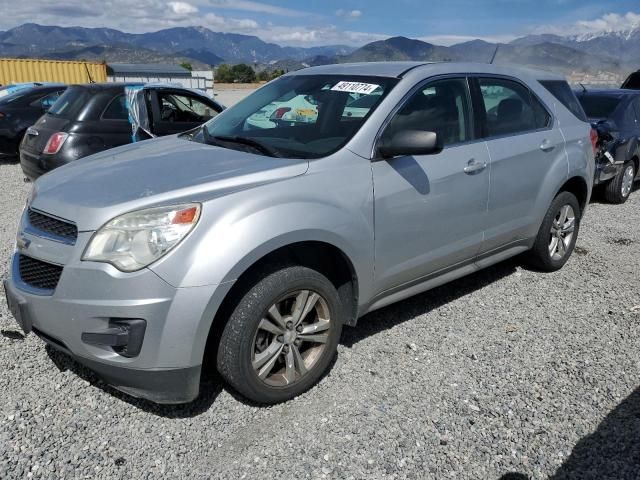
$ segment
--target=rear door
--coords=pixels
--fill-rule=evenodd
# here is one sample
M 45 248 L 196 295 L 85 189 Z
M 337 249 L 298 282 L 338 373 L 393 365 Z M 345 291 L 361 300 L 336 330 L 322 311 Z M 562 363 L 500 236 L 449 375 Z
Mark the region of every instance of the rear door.
M 530 237 L 532 228 L 537 221 L 534 206 L 548 172 L 559 156 L 566 158 L 563 135 L 554 123 L 553 116 L 540 100 L 522 83 L 512 78 L 483 76 L 474 79 L 476 103 L 480 112 L 480 121 L 491 159 L 491 187 L 489 195 L 487 227 L 481 253 L 494 251 Z
M 221 109 L 216 103 L 200 96 L 184 90 L 152 89 L 149 93 L 150 111 L 152 116 L 151 129 L 155 135 L 162 136 L 180 133 L 199 126 L 217 115 Z

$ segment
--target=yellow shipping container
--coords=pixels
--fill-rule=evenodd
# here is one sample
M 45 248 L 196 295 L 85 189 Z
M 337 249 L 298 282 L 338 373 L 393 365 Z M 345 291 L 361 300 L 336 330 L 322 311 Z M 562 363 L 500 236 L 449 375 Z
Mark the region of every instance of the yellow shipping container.
M 106 65 L 102 63 L 94 63 L 78 61 L 60 61 L 37 59 L 20 59 L 0 58 L 0 85 L 25 82 L 59 82 L 67 84 L 82 83 L 89 83 L 91 79 L 95 82 L 105 82 L 107 77 L 106 72 Z

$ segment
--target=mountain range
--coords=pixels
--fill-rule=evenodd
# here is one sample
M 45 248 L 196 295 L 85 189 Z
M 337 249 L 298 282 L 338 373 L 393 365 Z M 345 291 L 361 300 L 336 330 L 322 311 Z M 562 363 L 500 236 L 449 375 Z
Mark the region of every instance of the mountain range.
M 69 59 L 104 60 L 112 62 L 151 63 L 177 63 L 188 62 L 199 68 L 224 63 L 252 63 L 264 68 L 282 68 L 289 70 L 306 66 L 340 62 L 406 60 L 429 61 L 464 61 L 487 62 L 495 55 L 495 63 L 512 63 L 564 72 L 605 72 L 618 74 L 640 68 L 640 27 L 624 32 L 604 32 L 582 36 L 528 35 L 509 42 L 498 44 L 475 40 L 450 46 L 439 46 L 421 40 L 398 37 L 373 42 L 358 48 L 341 45 L 332 45 L 306 48 L 282 46 L 264 41 L 256 36 L 215 32 L 203 27 L 177 27 L 148 33 L 134 34 L 107 28 L 62 27 L 25 24 L 0 33 L 0 56 Z

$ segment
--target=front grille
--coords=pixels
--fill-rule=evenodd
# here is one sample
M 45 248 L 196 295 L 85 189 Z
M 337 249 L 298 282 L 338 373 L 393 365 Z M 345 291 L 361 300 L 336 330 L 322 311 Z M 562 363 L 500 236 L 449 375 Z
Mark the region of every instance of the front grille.
M 52 264 L 42 261 L 20 254 L 18 259 L 19 265 L 19 273 L 22 281 L 26 284 L 33 287 L 46 290 L 54 290 L 58 284 L 63 268 L 62 266 Z
M 29 223 L 33 228 L 75 243 L 78 233 L 76 225 L 38 212 L 29 208 L 28 213 Z

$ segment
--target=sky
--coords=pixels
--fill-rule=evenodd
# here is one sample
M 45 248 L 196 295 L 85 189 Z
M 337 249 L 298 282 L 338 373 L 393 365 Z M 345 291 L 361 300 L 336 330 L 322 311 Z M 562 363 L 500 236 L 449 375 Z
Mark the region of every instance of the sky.
M 128 32 L 144 32 L 179 26 L 204 26 L 214 31 L 250 34 L 281 45 L 304 46 L 339 44 L 359 46 L 372 41 L 400 35 L 446 45 L 475 38 L 491 41 L 507 41 L 531 33 L 587 34 L 603 30 L 624 30 L 640 26 L 640 0 L 343 0 L 106 0 L 0 0 L 0 31 L 28 22 L 50 25 L 116 28 Z

